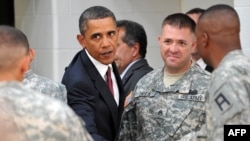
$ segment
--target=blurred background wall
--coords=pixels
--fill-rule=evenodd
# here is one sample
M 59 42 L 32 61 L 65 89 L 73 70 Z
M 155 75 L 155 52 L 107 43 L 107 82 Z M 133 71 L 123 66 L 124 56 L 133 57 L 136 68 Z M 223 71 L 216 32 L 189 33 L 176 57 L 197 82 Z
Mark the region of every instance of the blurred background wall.
M 79 33 L 78 28 L 78 19 L 81 13 L 88 7 L 96 5 L 101 5 L 107 7 L 115 13 L 117 19 L 127 19 L 136 21 L 142 24 L 147 32 L 148 40 L 148 51 L 146 57 L 151 65 L 156 69 L 163 66 L 163 62 L 160 55 L 157 39 L 160 31 L 162 21 L 167 15 L 178 12 L 186 12 L 190 9 L 195 7 L 206 8 L 214 4 L 227 4 L 233 6 L 238 12 L 241 22 L 241 42 L 244 53 L 250 56 L 250 46 L 248 46 L 247 42 L 250 37 L 250 28 L 247 27 L 250 22 L 249 14 L 250 12 L 250 0 L 171 0 L 14 0 L 14 16 L 15 26 L 23 31 L 27 36 L 30 42 L 30 46 L 36 50 L 36 57 L 32 64 L 32 69 L 39 74 L 50 78 L 56 81 L 61 81 L 64 72 L 64 68 L 69 64 L 73 57 L 81 48 L 75 36 Z

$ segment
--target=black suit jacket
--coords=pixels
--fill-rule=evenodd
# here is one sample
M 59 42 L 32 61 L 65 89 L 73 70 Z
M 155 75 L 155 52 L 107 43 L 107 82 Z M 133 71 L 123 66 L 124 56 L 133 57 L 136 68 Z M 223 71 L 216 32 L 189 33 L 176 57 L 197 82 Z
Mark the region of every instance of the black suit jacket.
M 90 60 L 84 49 L 79 52 L 75 56 L 70 64 L 66 69 L 63 77 L 62 82 L 67 88 L 67 93 L 68 103 L 71 108 L 85 121 L 87 129 L 95 141 L 99 141 L 106 140 L 113 141 L 116 137 L 119 130 L 119 126 L 123 110 L 124 102 L 125 97 L 122 83 L 116 67 L 114 63 L 112 63 L 113 70 L 116 78 L 120 94 L 119 103 L 118 107 L 106 83 L 103 79 L 94 65 Z
M 128 69 L 126 73 L 122 79 L 122 80 L 124 87 L 125 94 L 126 96 L 133 90 L 134 90 L 135 85 L 136 85 L 140 78 L 142 78 L 144 75 L 153 70 L 153 68 L 149 66 L 149 65 L 146 59 L 141 59 L 135 63 Z

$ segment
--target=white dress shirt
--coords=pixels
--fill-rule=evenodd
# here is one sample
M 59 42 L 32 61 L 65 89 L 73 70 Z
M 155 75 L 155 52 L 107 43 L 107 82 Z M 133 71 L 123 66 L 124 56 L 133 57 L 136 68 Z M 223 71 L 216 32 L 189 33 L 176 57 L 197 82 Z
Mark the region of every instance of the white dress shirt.
M 95 59 L 89 54 L 87 50 L 86 51 L 86 52 L 91 61 L 94 65 L 98 71 L 100 75 L 101 75 L 105 82 L 106 82 L 106 73 L 108 69 L 108 65 L 111 69 L 111 75 L 113 86 L 114 94 L 114 98 L 118 106 L 119 106 L 119 91 L 117 83 L 115 76 L 113 72 L 113 69 L 111 64 L 107 65 L 105 65 L 101 63 Z

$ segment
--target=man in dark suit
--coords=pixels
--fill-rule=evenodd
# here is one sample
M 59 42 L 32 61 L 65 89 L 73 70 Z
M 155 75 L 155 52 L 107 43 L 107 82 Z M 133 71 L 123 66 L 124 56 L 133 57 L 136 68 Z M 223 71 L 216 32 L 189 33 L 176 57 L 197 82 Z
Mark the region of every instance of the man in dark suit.
M 149 72 L 153 70 L 152 67 L 150 67 L 145 58 L 147 49 L 147 38 L 146 33 L 142 25 L 139 24 L 133 21 L 125 20 L 120 20 L 116 22 L 119 29 L 117 48 L 115 59 L 116 64 L 124 85 L 125 94 L 128 95 L 134 88 L 139 79 Z
M 80 16 L 79 21 L 80 34 L 77 35 L 77 39 L 83 48 L 83 49 L 76 54 L 72 61 L 66 69 L 63 77 L 62 82 L 67 88 L 67 93 L 68 103 L 72 108 L 86 123 L 87 129 L 94 139 L 96 141 L 102 141 L 107 140 L 111 141 L 115 140 L 118 131 L 122 113 L 123 111 L 123 106 L 125 97 L 121 80 L 114 62 L 113 63 L 116 50 L 118 30 L 116 24 L 116 19 L 113 13 L 107 8 L 100 6 L 94 6 L 85 10 Z M 106 74 L 111 68 L 111 78 Z M 112 86 L 110 81 L 109 86 L 105 81 L 112 79 Z

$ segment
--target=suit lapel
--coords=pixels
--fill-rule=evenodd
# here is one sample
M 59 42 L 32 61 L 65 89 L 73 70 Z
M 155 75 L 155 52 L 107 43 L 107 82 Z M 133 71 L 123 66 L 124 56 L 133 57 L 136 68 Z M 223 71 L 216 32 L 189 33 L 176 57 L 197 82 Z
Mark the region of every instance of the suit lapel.
M 131 76 L 133 75 L 135 69 L 136 71 L 137 69 L 142 67 L 148 63 L 143 59 L 142 59 L 138 61 L 131 66 L 126 73 L 122 80 L 123 84 L 125 85 Z
M 123 111 L 124 105 L 125 96 L 124 91 L 124 87 L 122 86 L 124 86 L 120 77 L 120 75 L 114 62 L 112 64 L 114 74 L 116 78 L 117 83 L 119 91 L 119 95 L 120 93 L 119 98 L 119 116 L 121 116 Z
M 108 107 L 109 107 L 111 115 L 112 115 L 114 124 L 115 124 L 115 127 L 117 127 L 118 111 L 119 113 L 118 108 L 114 98 L 111 93 L 106 83 L 103 79 L 94 65 L 90 60 L 87 55 L 85 51 L 86 50 L 84 50 L 81 55 L 81 56 L 83 63 L 84 67 L 85 67 L 87 72 L 92 80 L 95 86 L 99 92 L 99 93 L 103 98 Z M 118 84 L 119 90 L 120 88 Z

